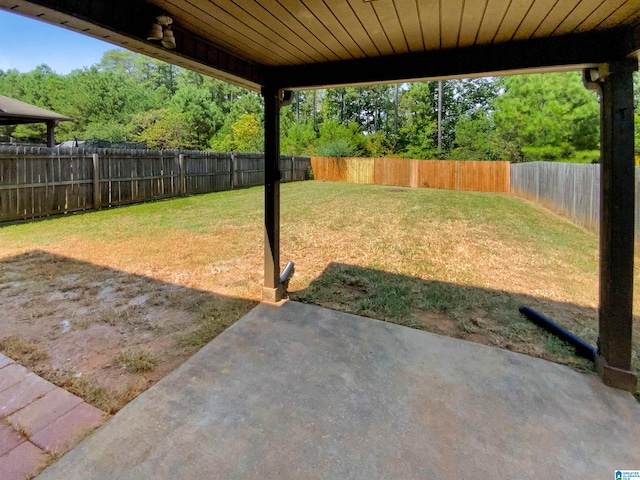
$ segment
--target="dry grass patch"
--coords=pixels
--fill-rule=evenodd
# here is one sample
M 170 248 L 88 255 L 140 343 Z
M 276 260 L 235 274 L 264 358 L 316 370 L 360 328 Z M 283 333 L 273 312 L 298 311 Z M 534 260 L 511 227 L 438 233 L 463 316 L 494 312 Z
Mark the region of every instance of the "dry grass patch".
M 246 306 L 244 301 L 235 301 L 231 300 L 220 304 L 212 304 L 200 306 L 196 314 L 197 322 L 196 328 L 192 331 L 181 335 L 176 338 L 175 345 L 188 351 L 195 351 L 205 345 L 227 328 L 234 323 L 246 313 Z
M 156 367 L 158 360 L 155 355 L 146 349 L 127 349 L 119 354 L 112 360 L 111 365 L 114 367 L 123 369 L 130 373 L 140 373 L 152 371 Z
M 125 405 L 138 396 L 141 392 L 147 388 L 146 382 L 141 382 L 135 386 L 132 385 L 122 390 L 115 390 L 104 387 L 97 379 L 87 375 L 81 375 L 72 371 L 59 369 L 55 370 L 49 369 L 43 369 L 34 371 L 39 375 L 45 379 L 58 386 L 81 398 L 88 403 L 108 414 L 114 414 Z
M 126 305 L 101 311 L 97 318 L 83 324 L 85 326 L 100 322 L 115 327 L 130 329 L 143 329 L 150 330 L 154 329 L 153 321 L 146 314 L 143 308 L 138 305 Z
M 31 368 L 48 359 L 48 355 L 34 340 L 28 340 L 13 336 L 12 336 L 0 341 L 0 352 L 26 367 Z
M 79 396 L 89 403 L 109 413 L 113 413 L 184 361 L 190 355 L 255 305 L 256 301 L 230 298 L 211 291 L 189 288 L 63 256 L 39 249 L 0 261 L 8 287 L 0 291 L 0 302 L 3 306 L 0 348 L 4 353 L 47 379 Z
M 58 461 L 61 456 L 61 453 L 53 453 L 44 451 L 46 452 L 41 453 L 37 465 L 34 470 L 25 476 L 25 479 L 29 480 L 34 478 L 48 467 L 52 465 Z

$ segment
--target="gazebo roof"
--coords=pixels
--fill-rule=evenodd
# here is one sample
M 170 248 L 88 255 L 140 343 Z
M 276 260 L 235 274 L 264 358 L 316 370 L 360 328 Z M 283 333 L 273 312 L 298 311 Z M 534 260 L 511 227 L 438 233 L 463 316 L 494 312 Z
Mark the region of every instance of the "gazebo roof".
M 89 0 L 81 2 L 62 0 L 0 0 L 0 7 L 86 34 L 141 53 L 255 90 L 267 85 L 283 88 L 299 88 L 483 75 L 510 72 L 579 69 L 637 54 L 640 49 L 640 11 L 638 0 L 285 0 Z M 159 13 L 171 16 L 177 46 L 172 50 L 165 49 L 160 43 L 147 40 L 149 31 Z
M 4 96 L 0 95 L 0 125 L 11 125 L 33 123 L 44 123 L 48 121 L 73 121 L 73 119 L 42 108 L 38 107 Z

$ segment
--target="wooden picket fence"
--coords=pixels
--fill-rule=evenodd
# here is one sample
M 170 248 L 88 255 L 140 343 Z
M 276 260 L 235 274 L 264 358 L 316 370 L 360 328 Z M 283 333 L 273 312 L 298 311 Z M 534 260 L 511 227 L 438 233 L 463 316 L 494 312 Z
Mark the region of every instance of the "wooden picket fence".
M 31 147 L 0 147 L 0 221 L 12 221 L 142 202 L 151 200 L 261 185 L 264 183 L 264 154 L 227 152 L 175 151 L 57 148 Z M 310 161 L 309 157 L 280 156 L 280 167 L 283 182 L 303 180 L 307 178 Z
M 506 161 L 463 161 L 441 160 L 420 160 L 396 158 L 357 158 L 311 157 L 311 164 L 315 180 L 396 186 L 486 192 L 510 192 L 510 163 Z

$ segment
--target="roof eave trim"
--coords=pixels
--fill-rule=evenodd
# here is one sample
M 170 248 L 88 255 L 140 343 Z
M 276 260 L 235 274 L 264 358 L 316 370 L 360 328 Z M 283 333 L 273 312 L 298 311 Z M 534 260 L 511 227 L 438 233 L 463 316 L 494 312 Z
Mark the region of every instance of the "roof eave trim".
M 612 30 L 554 37 L 494 45 L 469 47 L 460 49 L 442 50 L 309 65 L 273 67 L 268 71 L 267 83 L 282 89 L 298 89 L 436 79 L 509 74 L 513 72 L 562 70 L 579 69 L 619 59 L 632 54 L 639 48 L 640 36 L 637 28 L 621 28 Z

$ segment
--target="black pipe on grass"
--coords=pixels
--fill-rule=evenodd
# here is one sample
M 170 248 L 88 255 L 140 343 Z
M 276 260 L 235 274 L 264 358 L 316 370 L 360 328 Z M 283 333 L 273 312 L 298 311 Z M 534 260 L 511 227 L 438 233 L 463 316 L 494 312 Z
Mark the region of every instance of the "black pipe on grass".
M 520 306 L 519 311 L 535 324 L 543 328 L 550 333 L 573 346 L 577 355 L 591 361 L 595 361 L 597 349 L 582 339 L 557 324 L 552 320 L 536 311 L 526 306 Z

